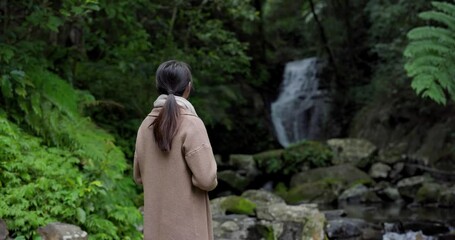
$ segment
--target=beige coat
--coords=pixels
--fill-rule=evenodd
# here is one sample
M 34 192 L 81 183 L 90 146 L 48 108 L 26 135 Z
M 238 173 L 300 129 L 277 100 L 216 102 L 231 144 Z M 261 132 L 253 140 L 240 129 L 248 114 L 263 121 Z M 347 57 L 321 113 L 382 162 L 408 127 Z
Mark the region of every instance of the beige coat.
M 181 108 L 181 113 L 179 119 L 180 125 L 177 133 L 172 142 L 172 148 L 169 153 L 165 153 L 160 150 L 154 140 L 152 127 L 148 127 L 158 115 L 161 108 L 154 108 L 150 114 L 146 117 L 139 128 L 136 143 L 134 163 L 134 178 L 137 184 L 143 184 L 144 190 L 144 240 L 212 240 L 213 236 L 210 206 L 207 191 L 213 190 L 217 184 L 216 172 L 217 168 L 216 164 L 205 126 L 201 119 L 187 110 Z

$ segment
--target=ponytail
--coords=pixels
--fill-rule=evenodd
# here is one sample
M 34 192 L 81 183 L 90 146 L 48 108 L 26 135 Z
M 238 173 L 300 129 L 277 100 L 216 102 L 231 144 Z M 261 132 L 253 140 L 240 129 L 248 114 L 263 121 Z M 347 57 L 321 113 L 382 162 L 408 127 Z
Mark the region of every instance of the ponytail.
M 153 126 L 153 133 L 158 146 L 162 151 L 167 152 L 171 150 L 172 145 L 172 141 L 177 131 L 178 126 L 179 108 L 174 95 L 175 94 L 169 93 L 167 99 L 165 103 L 157 118 L 156 117 L 152 124 Z

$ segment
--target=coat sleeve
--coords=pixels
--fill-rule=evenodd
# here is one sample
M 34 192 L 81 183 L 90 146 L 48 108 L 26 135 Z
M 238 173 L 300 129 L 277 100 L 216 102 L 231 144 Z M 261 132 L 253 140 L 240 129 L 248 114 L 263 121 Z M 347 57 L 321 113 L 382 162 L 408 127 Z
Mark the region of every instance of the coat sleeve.
M 203 123 L 199 118 L 189 130 L 183 144 L 183 149 L 186 162 L 192 173 L 192 182 L 194 186 L 206 191 L 212 191 L 217 185 L 217 167 L 208 136 L 207 132 Z
M 136 183 L 137 184 L 142 184 L 142 180 L 140 170 L 139 161 L 137 155 L 137 154 L 135 151 L 134 158 L 134 164 L 133 168 L 134 176 L 134 180 Z

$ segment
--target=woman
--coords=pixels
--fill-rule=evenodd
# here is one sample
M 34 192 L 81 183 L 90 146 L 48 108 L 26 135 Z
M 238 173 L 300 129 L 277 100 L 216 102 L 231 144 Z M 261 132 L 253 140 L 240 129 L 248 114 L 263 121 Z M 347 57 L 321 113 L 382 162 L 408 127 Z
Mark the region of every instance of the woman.
M 143 121 L 138 131 L 136 145 L 134 163 L 134 178 L 137 184 L 143 184 L 144 190 L 144 240 L 209 240 L 213 239 L 211 215 L 209 201 L 207 192 L 213 190 L 217 184 L 216 172 L 217 167 L 204 123 L 197 115 L 192 104 L 187 99 L 191 90 L 191 73 L 187 64 L 176 61 L 166 61 L 159 66 L 156 73 L 156 85 L 160 95 L 154 103 L 154 108 Z

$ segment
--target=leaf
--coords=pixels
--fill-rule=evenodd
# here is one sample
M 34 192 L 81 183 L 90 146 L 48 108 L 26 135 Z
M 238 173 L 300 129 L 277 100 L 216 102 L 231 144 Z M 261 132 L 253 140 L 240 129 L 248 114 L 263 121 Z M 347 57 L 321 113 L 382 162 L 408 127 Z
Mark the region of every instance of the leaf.
M 13 97 L 13 91 L 11 81 L 10 81 L 8 76 L 7 75 L 3 75 L 1 79 L 1 87 L 2 93 L 5 98 L 9 98 Z
M 63 26 L 63 21 L 58 17 L 54 16 L 50 16 L 46 24 L 47 28 L 54 32 L 58 32 L 58 26 L 59 28 L 62 24 Z
M 86 219 L 86 212 L 81 208 L 77 208 L 76 211 L 76 216 L 79 222 L 81 223 L 85 223 Z

